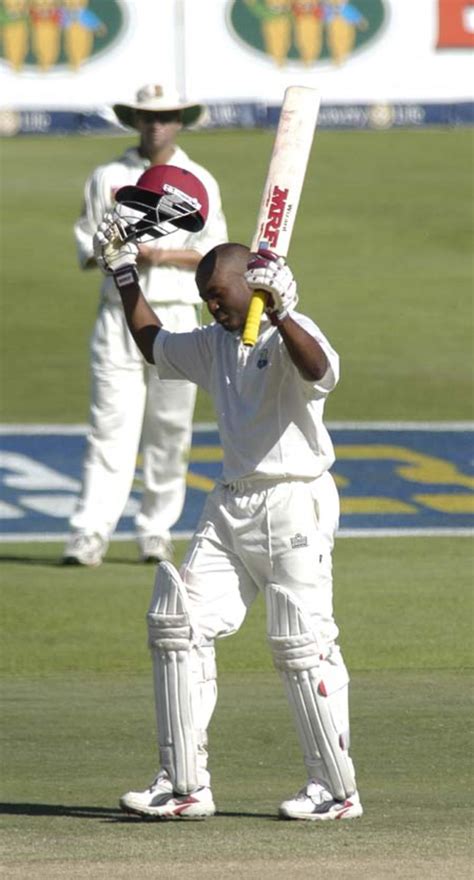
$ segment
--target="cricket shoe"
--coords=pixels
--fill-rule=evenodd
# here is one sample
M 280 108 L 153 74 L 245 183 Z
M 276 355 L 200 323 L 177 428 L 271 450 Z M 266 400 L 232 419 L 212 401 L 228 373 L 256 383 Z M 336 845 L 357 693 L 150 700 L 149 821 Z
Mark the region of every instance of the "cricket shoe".
M 162 537 L 153 535 L 139 537 L 138 542 L 142 561 L 146 563 L 158 563 L 164 561 L 172 561 L 173 557 L 173 547 L 170 541 Z
M 357 792 L 343 800 L 336 800 L 328 789 L 315 779 L 310 779 L 306 785 L 300 790 L 294 798 L 285 801 L 280 805 L 279 814 L 281 818 L 290 819 L 298 819 L 314 821 L 321 821 L 350 819 L 362 816 L 363 809 Z
M 120 806 L 123 811 L 145 817 L 161 820 L 192 819 L 202 819 L 214 815 L 216 810 L 210 788 L 202 786 L 187 795 L 174 793 L 169 779 L 165 773 L 160 772 L 149 788 L 142 792 L 131 791 L 125 794 L 119 801 Z
M 66 544 L 62 560 L 64 565 L 76 565 L 94 567 L 100 565 L 107 550 L 108 542 L 97 533 L 73 532 Z

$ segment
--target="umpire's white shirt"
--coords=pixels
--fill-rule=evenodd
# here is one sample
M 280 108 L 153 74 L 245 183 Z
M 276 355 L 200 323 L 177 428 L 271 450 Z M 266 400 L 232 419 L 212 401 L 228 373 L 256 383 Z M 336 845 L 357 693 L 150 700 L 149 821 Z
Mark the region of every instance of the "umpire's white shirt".
M 305 380 L 294 365 L 278 330 L 265 320 L 256 345 L 250 349 L 244 346 L 239 333 L 231 333 L 214 323 L 187 333 L 170 333 L 163 329 L 158 333 L 154 348 L 154 358 L 160 379 L 188 379 L 209 392 L 214 401 L 224 455 L 222 479 L 227 482 L 243 479 L 264 479 L 268 478 L 314 480 L 331 466 L 335 457 L 331 440 L 323 422 L 324 400 L 337 383 L 339 375 L 339 358 L 319 328 L 306 316 L 293 312 L 292 317 L 319 342 L 327 356 L 329 365 L 324 377 L 316 383 Z

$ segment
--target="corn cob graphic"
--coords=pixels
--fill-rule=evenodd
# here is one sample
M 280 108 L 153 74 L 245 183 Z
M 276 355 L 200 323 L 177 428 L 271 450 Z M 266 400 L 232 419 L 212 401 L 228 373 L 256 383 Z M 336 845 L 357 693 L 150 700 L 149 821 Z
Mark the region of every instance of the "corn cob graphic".
M 278 65 L 284 65 L 292 42 L 291 23 L 291 0 L 245 0 L 252 11 L 261 22 L 261 30 L 266 51 Z
M 305 64 L 310 64 L 316 60 L 320 55 L 322 50 L 323 36 L 323 11 L 321 1 L 311 2 L 307 0 L 307 2 L 297 2 L 293 3 L 294 26 L 294 34 L 295 44 L 301 58 Z
M 30 8 L 32 40 L 32 47 L 40 68 L 45 71 L 54 65 L 58 59 L 60 51 L 61 12 L 54 0 L 31 0 Z
M 3 0 L 3 9 L 0 9 L 0 21 L 3 46 L 3 55 L 15 71 L 21 70 L 29 48 L 28 9 L 26 0 Z

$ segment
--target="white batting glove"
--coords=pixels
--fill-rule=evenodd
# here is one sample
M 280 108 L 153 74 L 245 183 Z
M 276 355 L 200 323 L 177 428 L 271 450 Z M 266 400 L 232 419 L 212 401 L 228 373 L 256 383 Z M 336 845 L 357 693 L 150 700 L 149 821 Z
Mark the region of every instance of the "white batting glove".
M 262 290 L 268 293 L 266 312 L 273 321 L 281 321 L 296 305 L 298 301 L 296 282 L 290 269 L 283 258 L 267 250 L 263 250 L 255 254 L 251 254 L 245 278 L 249 286 L 255 290 Z
M 135 241 L 126 240 L 126 227 L 115 211 L 107 211 L 98 227 L 93 239 L 94 256 L 99 266 L 105 274 L 112 275 L 118 287 L 127 285 L 138 279 L 136 264 L 138 252 L 138 247 Z

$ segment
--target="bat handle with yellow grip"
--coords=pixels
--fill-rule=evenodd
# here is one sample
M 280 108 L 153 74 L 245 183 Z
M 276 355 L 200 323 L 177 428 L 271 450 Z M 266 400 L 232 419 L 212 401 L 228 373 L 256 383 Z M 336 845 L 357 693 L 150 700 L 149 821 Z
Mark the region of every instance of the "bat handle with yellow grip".
M 268 294 L 265 291 L 255 290 L 251 299 L 242 338 L 243 344 L 252 348 L 255 344 L 258 336 L 261 318 L 265 307 Z

